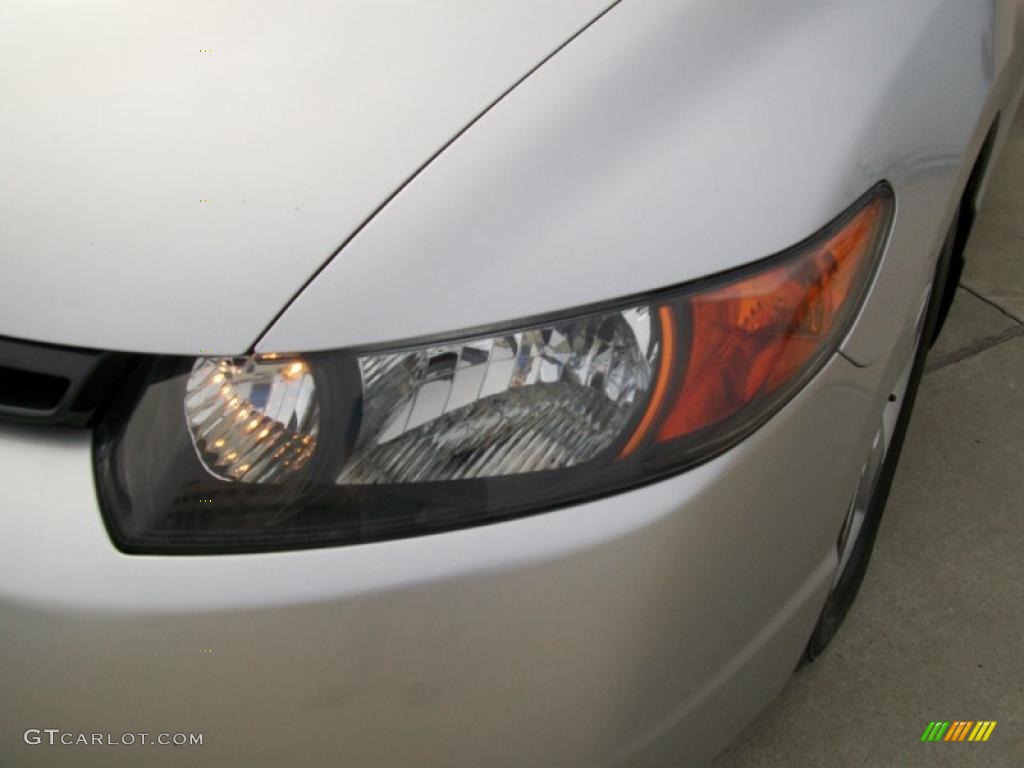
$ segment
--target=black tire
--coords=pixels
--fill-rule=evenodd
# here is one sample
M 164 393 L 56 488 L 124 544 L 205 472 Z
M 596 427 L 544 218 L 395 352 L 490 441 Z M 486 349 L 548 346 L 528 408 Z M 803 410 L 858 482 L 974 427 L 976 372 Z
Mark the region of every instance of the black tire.
M 947 261 L 942 285 L 933 286 L 933 290 L 942 289 L 936 312 L 936 320 L 927 339 L 929 349 L 934 345 L 944 327 L 953 303 L 965 266 L 964 252 L 967 235 L 974 217 L 972 212 L 969 216 L 962 208 L 956 216 L 951 231 L 944 244 L 943 258 Z
M 883 461 L 878 480 L 867 507 L 867 513 L 844 570 L 833 587 L 805 650 L 805 659 L 810 662 L 822 654 L 837 632 L 855 599 L 867 570 L 902 448 L 928 351 L 937 331 L 943 307 L 948 307 L 947 279 L 956 240 L 957 227 L 955 220 L 945 241 L 937 266 L 928 307 L 919 339 L 910 376 L 888 450 Z

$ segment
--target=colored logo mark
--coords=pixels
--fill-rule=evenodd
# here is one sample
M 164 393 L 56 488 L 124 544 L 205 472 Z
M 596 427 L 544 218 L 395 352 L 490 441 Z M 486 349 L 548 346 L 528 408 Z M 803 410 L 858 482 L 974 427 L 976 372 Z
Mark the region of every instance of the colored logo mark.
M 921 741 L 949 741 L 958 742 L 967 741 L 976 742 L 987 741 L 991 735 L 997 723 L 996 721 L 934 721 L 929 723 L 921 737 Z

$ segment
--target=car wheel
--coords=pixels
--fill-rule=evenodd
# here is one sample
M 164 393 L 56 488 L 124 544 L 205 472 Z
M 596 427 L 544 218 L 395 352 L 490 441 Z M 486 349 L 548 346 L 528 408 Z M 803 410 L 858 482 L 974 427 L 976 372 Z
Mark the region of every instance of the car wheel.
M 811 661 L 821 654 L 836 634 L 858 592 L 869 563 L 878 529 L 889 494 L 929 347 L 938 320 L 947 274 L 955 240 L 956 229 L 955 222 L 946 239 L 933 282 L 930 298 L 916 325 L 914 350 L 888 396 L 874 437 L 865 460 L 858 485 L 837 540 L 837 552 L 839 563 L 831 590 L 805 652 L 806 660 Z

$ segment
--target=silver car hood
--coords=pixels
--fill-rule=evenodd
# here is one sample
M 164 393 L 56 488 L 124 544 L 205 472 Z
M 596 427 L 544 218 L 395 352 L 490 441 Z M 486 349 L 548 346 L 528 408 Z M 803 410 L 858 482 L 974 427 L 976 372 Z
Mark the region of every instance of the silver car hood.
M 0 24 L 0 335 L 64 344 L 136 351 L 236 353 L 247 348 L 309 277 L 406 179 L 502 93 L 610 4 L 610 0 L 479 0 L 344 2 L 135 3 L 119 0 L 54 5 L 18 0 L 4 4 Z

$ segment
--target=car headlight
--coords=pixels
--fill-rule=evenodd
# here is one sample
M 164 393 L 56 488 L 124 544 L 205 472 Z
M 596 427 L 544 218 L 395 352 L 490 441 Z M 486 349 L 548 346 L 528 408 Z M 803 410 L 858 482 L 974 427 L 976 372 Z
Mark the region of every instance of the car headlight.
M 864 296 L 888 230 L 893 205 L 890 187 L 881 183 L 817 235 L 794 248 L 750 266 L 673 290 L 447 341 L 363 352 L 252 354 L 235 358 L 153 358 L 140 368 L 98 430 L 95 443 L 97 483 L 107 525 L 117 546 L 128 552 L 230 552 L 322 546 L 392 538 L 505 519 L 625 489 L 674 473 L 717 455 L 757 428 L 789 399 L 837 349 Z

